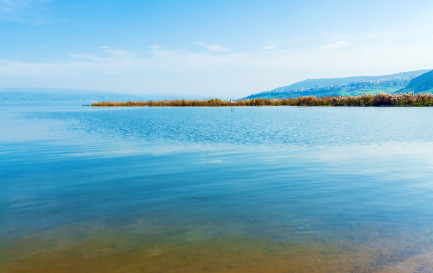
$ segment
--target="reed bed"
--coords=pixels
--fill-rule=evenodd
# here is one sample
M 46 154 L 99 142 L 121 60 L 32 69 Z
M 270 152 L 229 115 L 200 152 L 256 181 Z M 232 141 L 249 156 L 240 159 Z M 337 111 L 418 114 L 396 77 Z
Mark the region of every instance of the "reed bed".
M 384 106 L 433 106 L 433 94 L 429 93 L 407 94 L 392 94 L 382 93 L 380 94 L 368 94 L 356 96 L 321 97 L 308 96 L 295 98 L 283 99 L 264 99 L 260 98 L 235 101 L 234 106 L 373 106 L 377 107 Z M 218 107 L 231 106 L 230 101 L 218 99 L 202 100 L 183 100 L 143 101 L 132 101 L 126 102 L 108 101 L 93 103 L 92 106 L 108 107 L 123 106 L 136 106 L 159 107 Z

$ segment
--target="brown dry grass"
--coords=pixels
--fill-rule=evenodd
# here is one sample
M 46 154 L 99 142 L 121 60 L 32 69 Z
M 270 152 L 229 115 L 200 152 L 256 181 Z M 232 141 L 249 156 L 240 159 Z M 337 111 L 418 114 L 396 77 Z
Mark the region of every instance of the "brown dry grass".
M 260 98 L 247 100 L 240 100 L 235 102 L 235 106 L 362 106 L 423 106 L 433 106 L 433 94 L 428 93 L 410 94 L 390 94 L 383 93 L 374 95 L 369 94 L 357 96 L 325 97 L 318 97 L 310 96 L 287 99 L 264 99 Z M 93 103 L 92 106 L 108 107 L 121 106 L 136 106 L 159 107 L 222 107 L 231 105 L 229 101 L 217 99 L 203 100 L 183 100 L 145 101 L 132 101 L 126 102 L 108 101 Z

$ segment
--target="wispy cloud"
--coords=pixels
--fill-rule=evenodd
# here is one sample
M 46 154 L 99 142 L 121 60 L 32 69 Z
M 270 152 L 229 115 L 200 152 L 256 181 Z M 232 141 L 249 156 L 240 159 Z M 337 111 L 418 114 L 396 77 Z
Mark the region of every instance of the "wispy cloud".
M 433 61 L 433 40 L 429 42 L 390 46 L 381 44 L 348 47 L 345 51 L 316 47 L 297 49 L 263 50 L 252 52 L 227 52 L 223 54 L 215 54 L 211 51 L 193 51 L 182 49 L 171 49 L 153 45 L 148 51 L 137 52 L 105 46 L 98 49 L 97 53 L 69 53 L 67 59 L 45 62 L 35 62 L 0 60 L 0 80 L 4 86 L 22 86 L 23 78 L 28 87 L 53 87 L 88 88 L 130 92 L 193 93 L 215 96 L 232 96 L 236 94 L 240 97 L 249 93 L 269 89 L 307 78 L 381 74 L 425 68 L 430 68 Z
M 213 45 L 210 45 L 202 41 L 198 41 L 200 42 L 197 42 L 197 45 L 205 47 L 210 51 L 213 52 L 228 52 L 229 50 L 228 48 L 222 45 L 217 44 Z
M 261 49 L 266 50 L 273 50 L 278 48 L 279 47 L 275 44 L 271 43 L 266 45 Z
M 52 0 L 0 0 L 0 20 L 13 21 L 25 23 L 40 23 L 46 21 L 42 14 L 43 12 L 47 10 L 47 6 Z
M 72 59 L 79 59 L 83 60 L 98 61 L 103 59 L 100 57 L 95 56 L 90 54 L 80 53 L 69 53 L 66 55 Z
M 121 59 L 128 58 L 135 58 L 137 54 L 136 53 L 132 51 L 116 49 L 109 46 L 102 46 L 104 47 L 100 47 L 107 56 L 118 58 L 123 58 Z
M 83 61 L 102 62 L 106 62 L 109 60 L 114 60 L 117 62 L 127 60 L 136 59 L 138 58 L 136 53 L 131 51 L 123 50 L 116 49 L 109 46 L 100 46 L 98 54 L 78 53 L 70 53 L 66 54 L 70 59 L 75 60 Z
M 162 49 L 162 47 L 158 45 L 150 45 L 149 48 L 153 50 L 157 50 Z
M 350 42 L 342 40 L 341 41 L 337 41 L 332 43 L 322 45 L 321 48 L 326 49 L 336 49 L 348 46 Z

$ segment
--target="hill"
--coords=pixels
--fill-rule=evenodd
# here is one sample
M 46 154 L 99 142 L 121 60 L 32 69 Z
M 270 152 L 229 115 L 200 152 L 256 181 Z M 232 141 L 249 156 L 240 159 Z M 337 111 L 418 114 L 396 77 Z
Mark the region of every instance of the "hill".
M 0 90 L 0 102 L 27 103 L 57 103 L 61 102 L 68 103 L 91 103 L 95 101 L 106 100 L 122 100 L 126 99 L 128 100 L 137 99 L 137 97 L 132 95 L 126 95 L 110 92 L 90 90 L 67 89 L 35 88 L 4 88 Z
M 412 92 L 416 94 L 416 93 L 420 93 L 424 92 L 433 93 L 433 70 L 432 70 L 417 77 L 411 80 L 407 86 L 403 89 L 398 91 L 397 93 L 408 93 Z
M 429 70 L 419 70 L 417 71 L 413 71 L 387 75 L 377 76 L 363 76 L 340 78 L 314 79 L 309 79 L 286 86 L 277 88 L 269 91 L 262 92 L 248 96 L 243 99 L 266 98 L 294 98 L 304 96 L 314 96 L 318 97 L 335 96 L 352 96 L 364 94 L 393 93 L 406 87 L 411 80 L 427 72 Z

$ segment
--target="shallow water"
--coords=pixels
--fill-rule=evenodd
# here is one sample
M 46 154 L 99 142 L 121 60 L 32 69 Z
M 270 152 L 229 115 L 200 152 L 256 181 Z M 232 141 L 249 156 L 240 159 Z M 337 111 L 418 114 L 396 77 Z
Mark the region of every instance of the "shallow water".
M 7 104 L 0 107 L 0 272 L 201 272 L 430 272 L 433 268 L 433 144 L 433 108 L 256 107 L 231 108 L 96 108 L 73 105 L 21 105 Z

